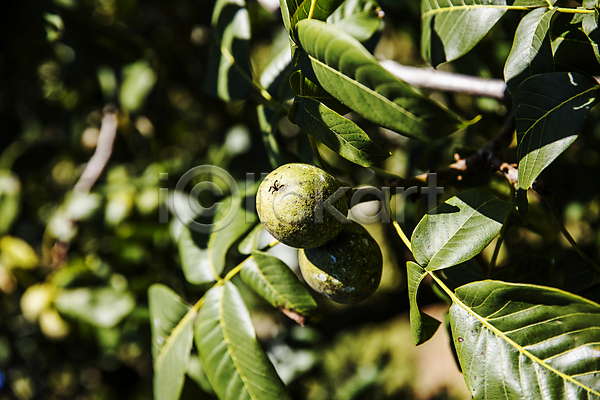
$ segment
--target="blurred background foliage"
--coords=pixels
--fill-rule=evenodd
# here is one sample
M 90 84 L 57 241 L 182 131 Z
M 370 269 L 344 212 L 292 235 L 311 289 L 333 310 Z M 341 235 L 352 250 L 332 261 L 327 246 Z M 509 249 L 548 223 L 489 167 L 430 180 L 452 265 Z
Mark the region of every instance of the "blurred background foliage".
M 203 0 L 19 0 L 5 4 L 0 19 L 0 383 L 0 399 L 151 399 L 152 363 L 146 289 L 153 283 L 162 282 L 193 303 L 205 289 L 186 284 L 169 224 L 159 223 L 161 188 L 172 191 L 180 177 L 191 167 L 206 164 L 221 166 L 242 183 L 246 173 L 268 172 L 272 169 L 263 145 L 255 109 L 258 97 L 228 105 L 203 93 L 204 79 L 209 60 L 213 1 Z M 469 397 L 441 331 L 432 342 L 418 348 L 412 346 L 406 312 L 408 308 L 404 274 L 407 252 L 388 225 L 367 225 L 384 250 L 385 264 L 383 283 L 376 295 L 358 306 L 343 307 L 317 297 L 327 318 L 312 327 L 301 328 L 247 291 L 247 296 L 259 338 L 295 399 L 457 399 Z M 553 186 L 560 215 L 570 232 L 591 257 L 598 258 L 600 207 L 597 172 L 600 161 L 600 127 L 596 108 L 579 140 L 541 176 Z M 384 130 L 372 128 L 368 134 L 393 155 L 380 166 L 387 171 L 407 177 L 451 164 L 454 151 L 466 153 L 480 147 L 499 130 L 511 103 L 457 94 L 432 94 L 466 118 L 483 115 L 481 123 L 427 147 Z M 563 239 L 541 200 L 532 198 L 532 227 L 511 224 L 498 264 L 505 271 L 518 271 L 546 284 L 570 282 L 578 291 L 588 290 L 589 272 Z M 379 4 L 386 18 L 374 55 L 409 65 L 424 66 L 419 54 L 420 22 L 418 1 L 381 0 Z M 500 79 L 518 17 L 504 19 L 473 52 L 442 69 Z M 251 60 L 257 77 L 276 47 L 283 28 L 277 2 L 248 0 L 252 32 Z M 77 194 L 72 190 L 96 146 L 104 109 L 109 103 L 118 107 L 118 132 L 107 168 L 89 194 Z M 385 184 L 372 171 L 349 163 L 321 145 L 322 154 L 340 178 L 356 186 Z M 277 136 L 286 149 L 308 163 L 306 135 L 285 121 L 279 124 Z M 462 186 L 484 182 L 501 194 L 509 192 L 503 178 L 485 173 L 466 179 Z M 425 211 L 416 201 L 398 202 L 409 230 Z M 446 307 L 430 288 L 422 287 L 422 302 L 442 319 Z M 187 380 L 182 398 L 213 398 L 202 390 L 202 378 Z M 296 268 L 294 251 L 278 246 L 274 251 Z M 553 273 L 536 276 L 536 265 Z M 511 148 L 505 154 L 507 161 L 516 160 Z M 378 212 L 366 203 L 363 213 Z M 526 256 L 528 270 L 518 269 Z M 444 198 L 456 193 L 448 186 Z

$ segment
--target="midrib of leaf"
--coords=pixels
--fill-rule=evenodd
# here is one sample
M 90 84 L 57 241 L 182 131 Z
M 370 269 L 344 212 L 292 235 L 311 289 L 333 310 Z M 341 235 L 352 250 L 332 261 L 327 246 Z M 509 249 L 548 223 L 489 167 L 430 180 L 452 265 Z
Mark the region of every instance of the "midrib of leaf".
M 456 297 L 455 293 L 447 287 L 441 279 L 432 271 L 426 271 L 444 291 L 449 296 L 453 302 L 457 304 L 475 318 L 496 335 L 518 350 L 522 354 L 529 358 L 536 363 L 566 380 L 582 388 L 592 394 L 600 396 L 600 392 L 598 392 L 576 380 L 571 376 L 565 374 L 552 367 L 528 351 L 510 338 L 504 333 L 488 322 L 488 319 L 481 316 L 476 313 L 468 306 Z M 593 305 L 597 306 L 597 304 L 585 298 L 568 293 L 570 295 Z M 558 292 L 567 293 L 557 289 L 551 289 Z M 528 285 L 530 286 L 541 287 L 536 285 Z
M 182 332 L 183 328 L 187 324 L 188 320 L 195 318 L 198 312 L 198 310 L 201 304 L 200 300 L 194 307 L 190 308 L 184 316 L 172 331 L 163 347 L 162 347 L 158 356 L 155 363 L 155 369 L 158 369 L 165 358 L 168 351 L 174 342 L 173 338 L 175 338 Z
M 334 132 L 338 138 L 349 146 L 353 148 L 358 152 L 364 156 L 362 157 L 368 157 L 368 153 L 362 150 L 355 146 L 348 140 L 343 136 L 340 134 L 336 132 Z M 312 113 L 306 108 L 305 107 L 305 111 L 314 118 L 316 122 L 317 122 L 324 127 L 329 130 L 331 130 L 326 124 L 322 122 Z M 342 124 L 338 124 L 336 125 L 340 125 Z
M 422 122 L 422 120 L 396 104 L 387 98 L 383 96 L 377 92 L 367 87 L 358 81 L 353 79 L 334 69 L 326 64 L 315 58 L 312 55 L 308 54 L 308 57 L 324 68 L 337 75 L 349 83 L 360 88 L 364 91 L 378 98 L 408 117 L 418 122 Z
M 452 235 L 453 238 L 455 234 L 456 234 L 456 232 L 460 231 L 471 218 L 474 214 L 478 212 L 478 210 L 484 206 L 484 205 L 493 200 L 494 199 L 491 199 L 483 203 L 478 207 L 472 211 L 472 212 L 464 222 L 456 229 Z M 450 239 L 447 243 L 442 246 L 439 250 L 434 253 L 433 257 L 429 260 L 428 265 L 431 264 L 441 251 L 446 248 L 446 246 L 450 241 Z M 428 271 L 427 266 L 425 269 Z
M 219 319 L 224 340 L 226 344 L 227 350 L 234 364 L 235 368 L 243 383 L 245 388 L 249 395 L 253 400 L 258 400 L 253 394 L 250 390 L 249 386 L 247 382 L 247 377 L 244 376 L 240 367 L 239 362 L 236 358 L 234 353 L 228 349 L 232 348 L 231 343 L 232 343 L 227 333 L 225 325 L 224 312 L 223 313 L 225 291 L 226 291 L 225 285 L 221 291 L 219 302 Z
M 452 6 L 434 9 L 422 13 L 421 18 L 423 19 L 431 15 L 454 12 L 459 11 L 468 11 L 479 8 L 494 9 L 521 10 L 531 10 L 542 6 L 535 7 L 527 6 L 521 6 L 499 5 L 468 5 Z
M 577 98 L 586 94 L 591 91 L 595 91 L 598 90 L 599 85 L 594 86 L 560 103 L 545 113 L 530 126 L 523 134 L 523 138 L 521 139 L 521 143 L 519 143 L 519 152 L 524 141 L 526 137 L 537 124 L 548 117 L 551 113 L 557 110 L 563 106 Z M 539 157 L 542 151 L 538 151 L 535 155 L 533 162 L 535 166 Z M 531 152 L 529 152 L 522 158 L 526 159 Z M 542 150 L 540 148 L 536 150 Z M 540 137 L 540 142 L 542 139 Z

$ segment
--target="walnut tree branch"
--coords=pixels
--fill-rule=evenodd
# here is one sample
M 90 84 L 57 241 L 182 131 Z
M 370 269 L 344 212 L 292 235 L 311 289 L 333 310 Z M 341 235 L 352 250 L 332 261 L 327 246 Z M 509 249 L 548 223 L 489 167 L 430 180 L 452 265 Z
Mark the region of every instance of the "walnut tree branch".
M 405 66 L 391 60 L 383 60 L 379 62 L 384 68 L 398 78 L 412 85 L 419 87 L 444 91 L 457 92 L 478 96 L 490 97 L 504 100 L 507 96 L 507 87 L 504 80 L 483 78 L 437 70 L 430 67 L 422 68 L 417 67 Z

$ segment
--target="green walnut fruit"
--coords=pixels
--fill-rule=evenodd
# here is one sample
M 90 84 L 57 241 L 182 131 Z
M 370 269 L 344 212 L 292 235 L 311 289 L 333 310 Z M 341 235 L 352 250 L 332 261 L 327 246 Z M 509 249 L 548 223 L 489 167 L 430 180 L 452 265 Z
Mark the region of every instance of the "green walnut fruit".
M 311 249 L 303 249 L 299 251 L 299 263 L 302 275 L 309 286 L 337 303 L 350 304 L 361 302 L 373 294 L 377 289 L 381 280 L 383 260 L 381 251 L 377 243 L 364 227 L 355 222 L 344 225 L 342 232 L 332 240 L 322 246 Z
M 303 248 L 311 248 L 320 246 L 332 239 L 340 232 L 348 212 L 347 199 L 339 181 L 327 172 L 317 167 L 311 165 L 298 163 L 290 163 L 282 166 L 273 171 L 262 181 L 257 193 L 257 208 L 259 219 L 266 230 L 275 238 L 281 242 L 292 247 Z

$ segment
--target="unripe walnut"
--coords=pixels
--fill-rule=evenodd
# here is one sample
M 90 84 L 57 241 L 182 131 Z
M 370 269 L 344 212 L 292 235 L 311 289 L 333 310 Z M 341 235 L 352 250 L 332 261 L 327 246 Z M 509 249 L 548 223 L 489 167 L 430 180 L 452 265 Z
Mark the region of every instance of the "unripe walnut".
M 302 274 L 308 285 L 316 291 L 339 303 L 350 304 L 361 302 L 373 294 L 377 289 L 381 280 L 383 260 L 379 246 L 366 229 L 356 222 L 344 225 L 342 232 L 333 239 L 324 245 L 313 249 L 303 249 L 299 251 L 299 263 Z
M 262 181 L 257 193 L 257 209 L 259 218 L 262 224 L 271 235 L 281 242 L 292 247 L 303 248 L 311 248 L 320 246 L 332 239 L 341 231 L 348 209 L 346 197 L 339 181 L 327 172 L 317 167 L 311 165 L 298 163 L 290 163 L 282 166 L 273 171 Z

